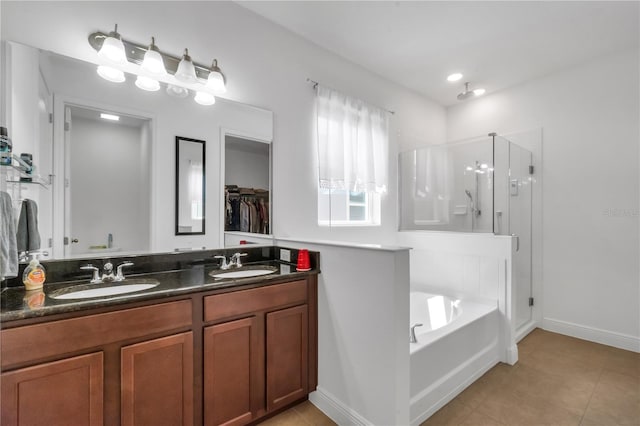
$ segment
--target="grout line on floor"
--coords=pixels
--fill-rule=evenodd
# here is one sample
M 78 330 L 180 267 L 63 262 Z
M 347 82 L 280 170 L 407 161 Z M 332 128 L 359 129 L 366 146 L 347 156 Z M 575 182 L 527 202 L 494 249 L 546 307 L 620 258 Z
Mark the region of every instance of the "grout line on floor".
M 590 405 L 592 399 L 601 380 L 604 373 L 605 368 L 601 366 L 599 376 L 591 392 L 591 394 L 587 403 L 580 419 L 580 421 L 579 425 L 582 425 L 582 423 L 584 419 Z

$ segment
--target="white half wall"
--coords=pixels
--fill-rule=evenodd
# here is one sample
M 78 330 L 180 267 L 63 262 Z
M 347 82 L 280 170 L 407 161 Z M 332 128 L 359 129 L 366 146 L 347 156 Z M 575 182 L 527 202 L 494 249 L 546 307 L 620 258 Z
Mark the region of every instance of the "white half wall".
M 318 291 L 318 390 L 310 395 L 310 400 L 339 424 L 409 425 L 409 349 L 408 338 L 409 316 L 409 250 L 397 248 L 384 249 L 291 240 L 277 240 L 276 245 L 321 251 Z
M 544 182 L 542 219 L 544 320 L 545 327 L 586 339 L 588 329 L 601 337 L 596 341 L 640 352 L 640 259 L 639 132 L 640 103 L 639 96 L 639 51 L 626 51 L 544 77 L 510 89 L 448 108 L 447 131 L 449 140 L 458 140 L 494 131 L 504 135 L 536 128 L 543 128 L 542 173 Z

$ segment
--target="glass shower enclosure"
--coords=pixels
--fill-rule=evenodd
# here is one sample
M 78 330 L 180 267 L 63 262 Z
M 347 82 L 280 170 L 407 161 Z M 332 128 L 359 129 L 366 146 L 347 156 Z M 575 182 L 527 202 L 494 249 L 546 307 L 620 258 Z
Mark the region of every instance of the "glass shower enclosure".
M 460 142 L 433 145 L 399 154 L 400 222 L 399 227 L 401 231 L 421 230 L 484 233 L 514 236 L 516 246 L 513 259 L 516 298 L 516 329 L 532 320 L 532 188 L 534 171 L 532 153 L 502 136 L 492 133 L 487 136 Z

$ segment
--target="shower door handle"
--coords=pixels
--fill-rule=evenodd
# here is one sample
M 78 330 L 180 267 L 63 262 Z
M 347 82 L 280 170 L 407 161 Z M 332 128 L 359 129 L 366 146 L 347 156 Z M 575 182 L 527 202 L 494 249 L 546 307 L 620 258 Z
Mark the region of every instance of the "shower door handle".
M 520 243 L 519 236 L 516 234 L 511 234 L 512 237 L 515 237 L 516 241 L 516 252 L 519 252 L 520 247 Z

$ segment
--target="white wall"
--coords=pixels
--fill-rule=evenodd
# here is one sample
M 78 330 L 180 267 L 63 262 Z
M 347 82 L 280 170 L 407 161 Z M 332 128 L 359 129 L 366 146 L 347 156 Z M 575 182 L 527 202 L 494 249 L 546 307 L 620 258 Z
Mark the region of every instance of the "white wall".
M 549 329 L 613 345 L 640 351 L 639 196 L 639 65 L 638 51 L 631 51 L 610 56 L 448 109 L 447 134 L 453 140 L 484 134 L 491 131 L 506 134 L 542 127 L 543 131 L 542 176 L 544 182 L 543 201 L 543 234 L 544 326 Z
M 76 238 L 80 242 L 71 245 L 72 253 L 89 253 L 89 246 L 107 245 L 108 233 L 113 235 L 113 246 L 125 251 L 149 251 L 149 237 L 150 189 L 140 177 L 140 169 L 147 169 L 148 152 L 142 152 L 142 127 L 123 126 L 116 123 L 99 121 L 82 117 L 76 117 L 72 115 L 70 169 L 71 211 L 72 231 L 71 238 Z
M 352 247 L 330 243 L 277 240 L 277 244 L 286 247 L 296 247 L 321 251 L 320 266 L 323 274 L 319 275 L 318 296 L 318 390 L 309 396 L 312 402 L 339 424 L 403 425 L 409 423 L 409 348 L 408 337 L 409 315 L 409 250 L 400 248 L 380 248 Z
M 123 37 L 144 44 L 153 34 L 160 49 L 177 55 L 188 45 L 194 61 L 208 63 L 213 57 L 217 58 L 228 79 L 228 98 L 266 108 L 274 112 L 273 176 L 273 230 L 276 235 L 327 239 L 352 240 L 380 243 L 393 241 L 396 228 L 396 187 L 397 151 L 409 149 L 420 144 L 445 141 L 445 109 L 429 100 L 326 51 L 241 7 L 228 2 L 191 2 L 164 2 L 155 8 L 144 2 L 2 2 L 2 36 L 6 38 L 82 59 L 96 61 L 96 55 L 86 41 L 88 34 L 99 29 L 108 32 L 117 21 Z M 389 164 L 390 192 L 383 198 L 382 226 L 375 228 L 327 228 L 317 226 L 314 106 L 314 93 L 307 77 L 396 112 L 390 119 L 391 143 Z M 192 122 L 185 122 L 183 126 L 191 126 Z

